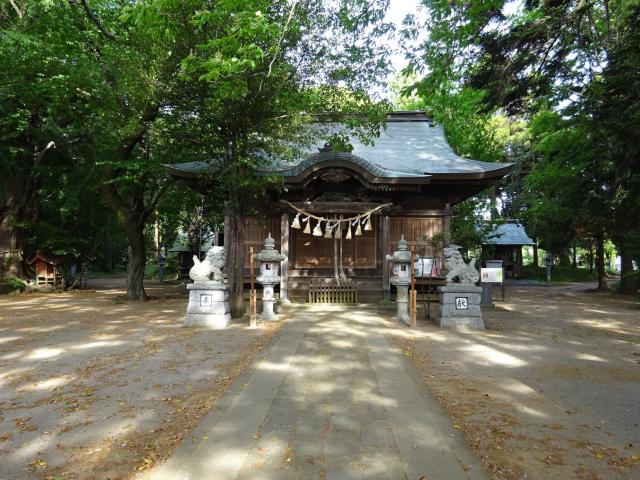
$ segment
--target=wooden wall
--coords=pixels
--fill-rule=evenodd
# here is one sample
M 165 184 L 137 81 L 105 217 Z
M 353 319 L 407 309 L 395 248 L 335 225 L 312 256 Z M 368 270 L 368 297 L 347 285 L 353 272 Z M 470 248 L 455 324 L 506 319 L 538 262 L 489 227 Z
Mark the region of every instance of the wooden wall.
M 442 233 L 444 229 L 444 221 L 443 217 L 390 217 L 390 241 L 391 251 L 396 250 L 398 240 L 404 235 L 405 240 L 409 243 L 409 247 L 415 246 L 418 253 L 425 245 L 425 235 L 429 238 L 438 233 Z M 433 252 L 428 250 L 425 255 L 433 255 Z
M 290 247 L 292 251 L 292 268 L 333 268 L 334 262 L 334 253 L 333 240 L 302 233 L 302 230 L 291 229 Z M 372 231 L 363 231 L 363 235 L 349 240 L 343 239 L 343 266 L 353 268 L 378 268 L 380 264 L 380 256 L 379 247 L 381 240 L 381 218 L 376 215 Z M 443 232 L 444 224 L 443 217 L 390 217 L 390 253 L 397 248 L 397 242 L 403 234 L 410 246 L 416 246 L 416 251 L 420 251 L 424 246 L 424 235 L 430 237 L 437 233 Z M 254 253 L 258 253 L 263 247 L 266 236 L 270 232 L 276 243 L 276 248 L 280 251 L 281 229 L 280 215 L 267 217 L 247 217 L 245 224 L 246 233 L 245 248 L 245 266 L 249 267 L 249 247 L 254 246 Z M 429 250 L 426 255 L 433 255 Z M 313 219 L 312 228 L 316 225 Z
M 291 231 L 294 249 L 293 268 L 334 268 L 334 239 L 327 239 L 306 234 L 299 230 Z M 372 231 L 362 231 L 362 236 L 354 236 L 349 240 L 342 238 L 343 266 L 351 268 L 377 268 L 377 229 L 375 225 Z M 347 234 L 345 230 L 343 236 Z M 316 225 L 313 223 L 312 228 Z
M 245 224 L 245 251 L 244 258 L 245 267 L 249 267 L 249 247 L 254 246 L 254 253 L 260 252 L 264 246 L 264 240 L 270 232 L 276 243 L 274 247 L 280 251 L 281 235 L 281 229 L 280 216 L 270 216 L 266 217 L 246 217 Z

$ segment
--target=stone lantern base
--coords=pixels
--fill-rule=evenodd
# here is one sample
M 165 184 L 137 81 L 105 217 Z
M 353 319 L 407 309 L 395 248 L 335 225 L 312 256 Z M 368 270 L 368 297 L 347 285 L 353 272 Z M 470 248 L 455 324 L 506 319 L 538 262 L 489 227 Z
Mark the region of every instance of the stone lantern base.
M 274 311 L 274 305 L 275 301 L 274 294 L 274 288 L 275 282 L 270 280 L 266 282 L 263 278 L 262 281 L 258 280 L 263 285 L 262 300 L 262 311 L 259 318 L 263 321 L 274 321 L 278 320 L 278 315 Z
M 410 283 L 411 283 L 409 279 L 394 277 L 392 277 L 391 282 L 396 288 L 396 314 L 392 319 L 410 326 L 409 308 L 409 300 L 408 291 Z
M 480 307 L 482 287 L 464 284 L 450 284 L 445 286 L 440 287 L 440 316 L 438 320 L 439 327 L 448 328 L 462 326 L 478 329 L 485 329 Z
M 225 284 L 214 282 L 197 282 L 186 285 L 189 292 L 189 300 L 186 319 L 184 325 L 187 326 L 205 326 L 217 328 L 225 328 L 231 323 L 231 319 L 229 303 L 229 295 Z

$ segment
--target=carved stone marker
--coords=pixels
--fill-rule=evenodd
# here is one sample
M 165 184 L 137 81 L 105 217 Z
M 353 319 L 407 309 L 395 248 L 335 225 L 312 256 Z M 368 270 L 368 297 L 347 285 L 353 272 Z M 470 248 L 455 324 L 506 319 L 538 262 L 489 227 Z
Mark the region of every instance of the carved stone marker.
M 206 326 L 218 328 L 226 328 L 231 321 L 227 287 L 224 283 L 222 272 L 225 262 L 224 247 L 214 246 L 209 249 L 204 260 L 200 262 L 198 258 L 194 255 L 194 265 L 190 271 L 190 276 L 194 283 L 187 285 L 189 296 L 185 326 Z
M 475 258 L 469 264 L 465 263 L 457 245 L 451 245 L 444 249 L 444 267 L 447 271 L 447 285 L 440 287 L 440 309 L 439 326 L 445 328 L 463 326 L 478 329 L 484 329 L 484 324 L 480 307 L 482 288 L 475 285 L 480 276 L 475 266 Z

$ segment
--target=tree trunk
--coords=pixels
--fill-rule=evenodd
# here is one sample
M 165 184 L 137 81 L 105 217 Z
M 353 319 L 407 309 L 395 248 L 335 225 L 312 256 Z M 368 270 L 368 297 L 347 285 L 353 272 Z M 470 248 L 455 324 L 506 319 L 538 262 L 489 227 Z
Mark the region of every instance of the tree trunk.
M 621 270 L 620 293 L 629 294 L 634 294 L 638 292 L 638 285 L 636 279 L 633 275 L 634 271 L 633 264 L 633 257 L 630 251 L 630 246 L 624 241 L 619 243 L 619 251 L 621 258 Z
M 593 273 L 594 265 L 594 260 L 593 243 L 593 239 L 589 239 L 589 251 L 588 255 L 589 265 L 589 273 L 591 274 Z
M 577 268 L 578 267 L 577 260 L 577 247 L 575 241 L 574 242 L 572 248 L 572 264 L 573 268 Z
M 539 266 L 539 262 L 538 249 L 537 241 L 536 240 L 533 246 L 533 263 L 536 268 Z
M 14 177 L 7 179 L 7 190 L 5 194 L 4 202 L 0 207 L 0 279 L 13 276 L 23 278 L 25 273 L 23 261 L 24 247 L 24 230 L 20 225 L 34 221 L 36 217 L 37 168 L 43 155 L 51 147 L 47 147 L 34 157 L 24 159 L 21 172 Z
M 493 187 L 492 195 L 490 205 L 490 211 L 491 219 L 494 220 L 498 219 L 500 216 L 500 214 L 497 207 L 498 200 L 500 197 L 500 193 L 497 187 Z
M 561 266 L 568 267 L 570 264 L 569 254 L 568 249 L 563 248 L 559 250 L 558 255 L 559 265 Z
M 133 300 L 148 300 L 144 287 L 144 278 L 146 259 L 146 248 L 144 234 L 144 224 L 141 225 L 134 221 L 127 223 L 126 230 L 129 245 L 128 250 L 127 277 L 127 298 Z
M 608 285 L 606 279 L 605 262 L 604 239 L 602 235 L 596 236 L 596 266 L 598 278 L 598 283 L 597 290 L 608 290 Z
M 156 209 L 154 217 L 154 240 L 155 258 L 158 258 L 160 254 L 161 248 L 160 220 L 158 212 Z
M 15 218 L 13 214 L 9 213 L 3 216 L 0 220 L 0 279 L 11 277 L 15 277 L 22 278 L 23 274 L 22 262 L 23 248 L 23 241 L 21 233 L 15 226 Z
M 225 234 L 224 245 L 227 263 L 226 270 L 228 279 L 230 303 L 230 307 L 232 318 L 240 318 L 244 315 L 243 300 L 244 274 L 244 252 L 245 230 L 245 221 L 243 213 L 233 209 L 225 218 Z

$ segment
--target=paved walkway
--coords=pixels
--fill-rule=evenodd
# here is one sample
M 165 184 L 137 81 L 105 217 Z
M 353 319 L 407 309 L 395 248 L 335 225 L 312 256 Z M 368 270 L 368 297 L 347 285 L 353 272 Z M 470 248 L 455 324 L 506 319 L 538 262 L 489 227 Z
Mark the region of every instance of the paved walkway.
M 154 480 L 309 479 L 387 479 L 430 480 L 485 479 L 489 477 L 438 404 L 418 381 L 414 369 L 397 346 L 385 337 L 385 320 L 372 311 L 358 307 L 299 307 L 291 308 L 291 318 L 260 359 L 237 380 L 193 433 L 187 438 L 170 459 L 151 475 Z

